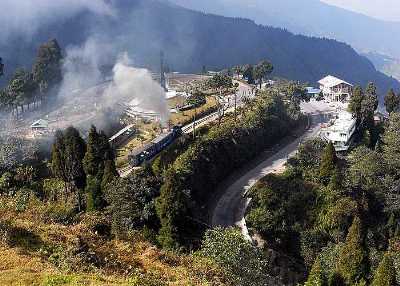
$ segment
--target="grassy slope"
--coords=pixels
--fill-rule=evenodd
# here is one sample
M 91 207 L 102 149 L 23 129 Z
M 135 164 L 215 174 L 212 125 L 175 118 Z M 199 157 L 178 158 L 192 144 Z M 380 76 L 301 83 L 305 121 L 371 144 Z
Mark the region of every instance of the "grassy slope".
M 145 240 L 136 232 L 124 240 L 111 239 L 98 234 L 94 229 L 99 222 L 104 220 L 92 215 L 80 216 L 75 224 L 66 226 L 49 221 L 47 217 L 48 206 L 35 200 L 31 200 L 28 211 L 15 213 L 15 202 L 0 196 L 0 285 L 226 285 L 222 272 L 210 262 L 193 255 L 180 255 L 162 251 Z

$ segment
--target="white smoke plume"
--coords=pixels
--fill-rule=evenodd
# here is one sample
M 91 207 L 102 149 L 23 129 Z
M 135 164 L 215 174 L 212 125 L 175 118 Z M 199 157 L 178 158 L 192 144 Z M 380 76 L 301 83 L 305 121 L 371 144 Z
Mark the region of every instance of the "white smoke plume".
M 158 82 L 154 81 L 148 70 L 140 68 L 136 68 L 131 65 L 131 61 L 126 53 L 117 62 L 113 69 L 113 82 L 107 89 L 105 93 L 105 98 L 109 101 L 113 103 L 117 100 L 126 102 L 146 112 L 154 112 L 160 115 L 162 122 L 166 122 L 169 117 L 169 112 L 165 92 Z
M 16 34 L 23 36 L 23 38 L 32 37 L 41 26 L 65 20 L 79 13 L 87 11 L 97 14 L 104 15 L 115 16 L 115 12 L 112 7 L 103 0 L 0 0 L 0 10 L 1 14 L 0 19 L 0 41 L 6 41 L 9 36 Z
M 49 120 L 57 122 L 57 128 L 62 129 L 70 125 L 81 127 L 85 129 L 92 124 L 99 126 L 107 126 L 107 119 L 101 114 L 111 112 L 115 118 L 116 112 L 123 113 L 123 106 L 131 104 L 145 112 L 153 112 L 159 114 L 163 124 L 169 119 L 169 111 L 165 94 L 159 83 L 153 80 L 149 71 L 145 69 L 135 68 L 126 53 L 116 57 L 118 50 L 115 45 L 105 39 L 97 37 L 91 37 L 81 46 L 67 47 L 63 68 L 63 80 L 58 97 L 63 102 L 62 107 L 49 114 Z M 111 76 L 106 78 L 101 70 L 105 66 L 113 67 Z
M 103 80 L 101 69 L 102 66 L 112 66 L 115 61 L 115 52 L 114 48 L 109 41 L 105 41 L 97 37 L 91 37 L 81 46 L 71 46 L 66 48 L 66 56 L 64 60 L 63 71 L 63 80 L 60 92 L 60 97 L 68 97 L 71 92 L 78 91 L 95 85 Z

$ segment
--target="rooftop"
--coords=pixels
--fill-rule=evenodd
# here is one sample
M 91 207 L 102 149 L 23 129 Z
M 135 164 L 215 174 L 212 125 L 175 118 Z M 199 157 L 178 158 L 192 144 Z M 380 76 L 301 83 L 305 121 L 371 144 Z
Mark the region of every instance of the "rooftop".
M 335 120 L 332 121 L 331 125 L 328 126 L 322 131 L 329 132 L 329 135 L 326 136 L 329 140 L 334 142 L 337 141 L 346 141 L 348 140 L 347 136 L 351 136 L 353 131 L 354 131 L 354 127 L 357 121 L 353 118 L 352 114 L 346 111 L 341 111 L 337 116 Z M 342 134 L 346 134 L 345 138 L 342 137 Z
M 326 87 L 331 88 L 329 87 L 334 87 L 340 84 L 344 84 L 348 85 L 353 86 L 353 85 L 345 81 L 331 75 L 329 75 L 319 81 L 318 83 Z
M 307 88 L 307 93 L 310 94 L 318 94 L 322 91 L 321 90 L 313 87 L 307 87 L 306 90 Z
M 31 128 L 48 128 L 49 123 L 47 122 L 49 121 L 42 119 L 40 119 L 38 120 L 33 123 L 32 122 Z

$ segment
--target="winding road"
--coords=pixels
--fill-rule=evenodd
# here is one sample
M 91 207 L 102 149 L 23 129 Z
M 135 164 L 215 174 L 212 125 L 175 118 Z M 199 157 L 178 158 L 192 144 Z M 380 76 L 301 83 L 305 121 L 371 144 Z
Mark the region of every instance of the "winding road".
M 240 227 L 244 236 L 251 241 L 246 225 L 244 217 L 250 199 L 245 198 L 246 192 L 258 181 L 268 174 L 273 173 L 278 173 L 284 170 L 284 166 L 288 158 L 295 155 L 300 143 L 311 138 L 317 137 L 321 128 L 321 123 L 326 123 L 329 119 L 329 114 L 333 113 L 335 108 L 324 103 L 312 101 L 313 102 L 302 104 L 302 111 L 310 116 L 311 120 L 309 129 L 301 136 L 297 138 L 289 144 L 284 146 L 275 146 L 276 151 L 273 155 L 266 153 L 262 154 L 263 158 L 258 158 L 262 162 L 248 170 L 243 170 L 242 175 L 236 179 L 231 179 L 219 200 L 212 214 L 212 226 L 218 226 L 227 227 L 236 225 Z

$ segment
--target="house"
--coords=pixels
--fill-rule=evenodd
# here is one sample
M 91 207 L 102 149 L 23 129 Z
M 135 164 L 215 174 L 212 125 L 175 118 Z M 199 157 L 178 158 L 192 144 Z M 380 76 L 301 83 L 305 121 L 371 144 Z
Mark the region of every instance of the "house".
M 356 119 L 353 118 L 352 114 L 346 111 L 340 111 L 330 123 L 325 126 L 322 126 L 321 137 L 326 140 L 332 142 L 337 152 L 343 151 L 347 151 L 351 144 L 352 137 L 356 129 Z
M 320 89 L 322 92 L 324 96 L 326 101 L 335 102 L 348 102 L 353 92 L 353 85 L 345 81 L 330 75 L 317 82 L 320 84 Z
M 32 123 L 31 127 L 32 131 L 46 131 L 48 129 L 49 125 L 48 121 L 43 119 L 40 119 Z

